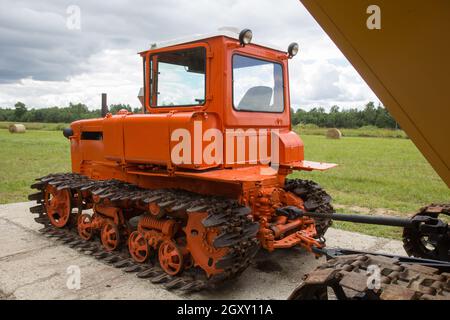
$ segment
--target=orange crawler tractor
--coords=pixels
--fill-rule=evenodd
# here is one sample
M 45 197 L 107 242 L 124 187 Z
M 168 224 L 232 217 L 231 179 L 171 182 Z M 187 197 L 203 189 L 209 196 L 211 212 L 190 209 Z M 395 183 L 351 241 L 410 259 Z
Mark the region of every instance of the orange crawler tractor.
M 287 52 L 270 47 L 251 43 L 252 33 L 246 28 L 238 34 L 227 32 L 175 42 L 151 45 L 151 49 L 140 53 L 143 60 L 144 82 L 141 98 L 143 112 L 137 115 L 123 109 L 115 115 L 108 113 L 103 118 L 76 121 L 63 133 L 71 142 L 72 173 L 54 174 L 38 179 L 33 187 L 39 191 L 28 198 L 39 202 L 31 211 L 39 215 L 36 220 L 44 225 L 48 235 L 56 237 L 97 257 L 157 282 L 164 282 L 168 287 L 195 290 L 239 275 L 249 264 L 260 247 L 269 251 L 297 246 L 310 250 L 324 247 L 324 235 L 331 222 L 325 213 L 333 212 L 328 194 L 312 181 L 286 179 L 295 170 L 325 170 L 336 165 L 305 161 L 303 141 L 291 130 L 288 73 L 288 60 L 298 52 L 298 44 L 290 44 Z M 296 207 L 299 211 L 279 211 L 284 207 Z M 313 218 L 300 212 L 313 212 L 320 215 Z

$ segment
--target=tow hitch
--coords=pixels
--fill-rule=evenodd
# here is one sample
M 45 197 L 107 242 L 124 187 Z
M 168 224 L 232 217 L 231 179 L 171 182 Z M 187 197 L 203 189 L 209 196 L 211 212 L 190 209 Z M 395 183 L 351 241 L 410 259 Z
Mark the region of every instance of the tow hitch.
M 301 217 L 309 217 L 317 219 L 325 217 L 337 221 L 343 221 L 357 223 L 378 225 L 400 227 L 404 228 L 403 239 L 405 249 L 409 254 L 418 258 L 422 258 L 434 260 L 450 261 L 450 233 L 448 224 L 437 217 L 436 209 L 434 206 L 431 214 L 419 214 L 409 218 L 364 215 L 354 214 L 328 213 L 307 212 L 293 206 L 288 206 L 277 209 L 277 214 L 281 215 Z M 423 248 L 411 254 L 408 251 L 407 245 L 412 241 L 421 243 Z M 323 247 L 315 252 L 324 254 Z M 448 211 L 443 213 L 448 215 Z

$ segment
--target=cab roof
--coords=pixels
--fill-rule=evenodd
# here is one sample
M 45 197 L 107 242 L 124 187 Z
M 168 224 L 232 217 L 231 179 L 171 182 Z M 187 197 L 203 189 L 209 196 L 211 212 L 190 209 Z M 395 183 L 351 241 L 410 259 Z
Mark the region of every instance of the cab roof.
M 184 44 L 195 42 L 211 38 L 223 36 L 237 40 L 239 40 L 239 32 L 231 30 L 226 29 L 224 30 L 219 30 L 215 32 L 204 34 L 196 34 L 185 37 L 164 41 L 152 43 L 151 42 L 150 49 L 144 50 L 138 53 L 143 53 L 152 50 L 158 49 Z M 251 45 L 252 44 L 278 51 L 286 53 L 286 51 L 277 46 L 270 44 L 251 41 Z

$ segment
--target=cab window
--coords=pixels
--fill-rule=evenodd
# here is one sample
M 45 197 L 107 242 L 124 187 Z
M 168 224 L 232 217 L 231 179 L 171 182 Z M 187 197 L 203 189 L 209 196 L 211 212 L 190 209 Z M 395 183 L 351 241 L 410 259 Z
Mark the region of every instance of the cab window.
M 153 68 L 152 81 L 154 90 L 152 91 L 156 95 L 152 100 L 153 107 L 184 106 L 203 105 L 205 101 L 205 81 L 206 51 L 204 47 L 161 53 L 153 58 Z
M 236 110 L 241 111 L 266 112 L 283 112 L 284 108 L 283 85 L 283 72 L 281 64 L 259 59 L 249 57 L 235 54 L 233 57 L 233 105 Z

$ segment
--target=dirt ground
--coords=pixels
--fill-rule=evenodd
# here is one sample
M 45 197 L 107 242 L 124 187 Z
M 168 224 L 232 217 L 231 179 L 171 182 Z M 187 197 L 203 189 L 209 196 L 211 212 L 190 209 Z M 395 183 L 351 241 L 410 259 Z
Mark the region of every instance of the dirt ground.
M 302 278 L 304 274 L 314 269 L 323 259 L 316 260 L 312 255 L 299 249 L 280 250 L 270 254 L 262 252 L 256 257 L 255 263 L 244 272 L 238 279 L 227 284 L 215 291 L 206 291 L 188 295 L 165 290 L 162 286 L 153 284 L 149 280 L 139 279 L 133 274 L 128 274 L 68 247 L 43 236 L 37 231 L 42 227 L 33 221 L 33 217 L 28 210 L 30 202 L 0 205 L 0 299 L 286 299 Z M 327 234 L 327 246 L 398 254 L 405 254 L 399 241 L 369 236 L 330 228 Z M 69 289 L 66 284 L 68 279 L 67 267 L 75 265 L 80 267 L 81 274 L 81 289 Z

